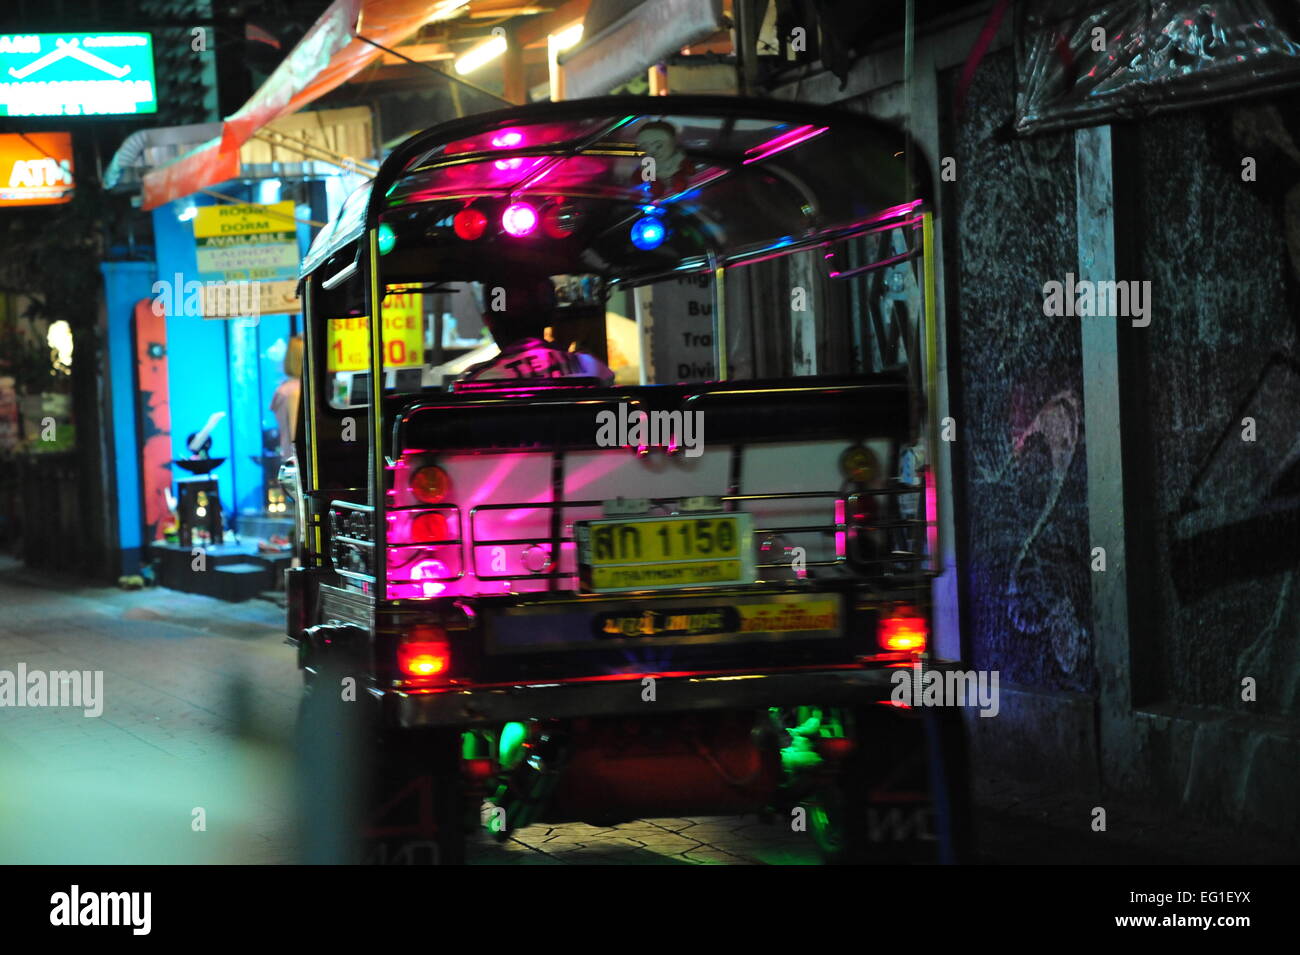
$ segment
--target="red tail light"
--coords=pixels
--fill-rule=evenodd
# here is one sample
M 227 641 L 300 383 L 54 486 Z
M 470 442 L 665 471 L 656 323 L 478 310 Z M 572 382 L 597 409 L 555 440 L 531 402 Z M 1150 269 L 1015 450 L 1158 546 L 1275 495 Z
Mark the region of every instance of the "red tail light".
M 445 471 L 435 466 L 425 466 L 415 471 L 411 476 L 410 485 L 411 493 L 421 502 L 431 504 L 439 503 L 445 499 L 450 489 L 450 480 Z
M 449 674 L 451 665 L 451 648 L 445 632 L 440 627 L 421 625 L 409 631 L 397 648 L 397 659 L 399 671 L 406 678 L 432 682 L 445 682 Z
M 487 218 L 483 212 L 473 208 L 466 208 L 456 213 L 453 219 L 453 229 L 459 238 L 470 241 L 476 240 L 483 235 L 487 225 Z
M 420 542 L 440 541 L 449 538 L 449 528 L 447 518 L 441 512 L 425 512 L 417 515 L 412 522 L 412 540 Z
M 875 501 L 869 497 L 864 495 L 856 498 L 849 502 L 847 518 L 849 523 L 862 528 L 876 524 Z
M 928 625 L 926 619 L 912 607 L 902 607 L 881 618 L 878 627 L 878 643 L 884 650 L 900 652 L 923 652 L 926 648 L 928 640 Z

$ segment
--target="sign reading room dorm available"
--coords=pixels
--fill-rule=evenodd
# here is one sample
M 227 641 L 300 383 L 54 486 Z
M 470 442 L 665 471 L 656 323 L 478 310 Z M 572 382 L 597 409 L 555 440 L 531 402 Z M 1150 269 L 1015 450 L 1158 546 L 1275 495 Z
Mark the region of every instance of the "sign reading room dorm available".
M 196 211 L 194 222 L 198 271 L 205 280 L 248 280 L 263 281 L 296 279 L 299 261 L 293 201 L 285 201 L 269 205 L 238 204 L 201 206 Z
M 0 34 L 0 116 L 69 116 L 156 113 L 157 107 L 151 34 L 145 33 L 72 33 L 64 34 Z
M 197 208 L 193 222 L 196 246 L 196 262 L 200 279 L 207 283 L 253 282 L 258 284 L 258 313 L 295 312 L 300 309 L 296 296 L 299 249 L 296 237 L 295 206 L 291 200 L 268 205 L 251 204 L 211 205 Z M 205 301 L 203 317 L 219 318 L 234 317 L 229 311 Z

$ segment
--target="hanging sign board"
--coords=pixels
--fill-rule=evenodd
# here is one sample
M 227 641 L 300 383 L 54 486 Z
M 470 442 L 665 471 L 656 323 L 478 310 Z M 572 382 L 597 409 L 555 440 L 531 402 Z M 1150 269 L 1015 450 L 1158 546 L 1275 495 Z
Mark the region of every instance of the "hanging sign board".
M 401 368 L 422 367 L 424 363 L 423 301 L 421 293 L 392 291 L 383 301 L 383 330 L 384 368 Z M 363 317 L 330 320 L 327 324 L 327 371 L 360 371 L 369 369 L 369 318 Z
M 0 34 L 0 116 L 70 116 L 156 113 L 157 106 L 151 33 L 81 33 L 47 34 Z
M 256 302 L 256 315 L 300 311 L 296 290 L 299 259 L 294 202 L 285 201 L 269 205 L 243 204 L 201 206 L 196 211 L 194 221 L 197 267 L 200 278 L 220 291 L 223 283 L 256 284 L 256 293 L 245 297 Z M 203 315 L 207 318 L 229 318 L 251 314 L 248 306 L 228 301 L 224 305 L 218 294 L 205 299 Z
M 0 206 L 24 206 L 68 203 L 72 197 L 74 185 L 71 134 L 66 132 L 0 133 Z
M 713 295 L 710 276 L 704 272 L 665 280 L 648 287 L 652 294 L 637 298 L 642 312 L 642 326 L 648 333 L 643 353 L 651 355 L 654 384 L 711 380 L 715 375 L 713 360 Z

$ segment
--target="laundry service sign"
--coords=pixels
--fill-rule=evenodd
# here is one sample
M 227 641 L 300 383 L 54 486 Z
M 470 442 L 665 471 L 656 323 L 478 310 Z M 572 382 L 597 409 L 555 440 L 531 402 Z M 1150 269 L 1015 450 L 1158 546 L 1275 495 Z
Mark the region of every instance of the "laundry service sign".
M 151 33 L 70 33 L 66 34 L 0 34 L 0 116 L 70 116 L 156 113 L 157 106 Z

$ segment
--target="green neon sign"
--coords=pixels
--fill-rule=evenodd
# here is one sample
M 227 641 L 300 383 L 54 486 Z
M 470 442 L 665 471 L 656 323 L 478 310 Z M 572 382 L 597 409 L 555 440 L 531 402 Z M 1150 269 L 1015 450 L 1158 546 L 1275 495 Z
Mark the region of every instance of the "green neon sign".
M 71 33 L 67 34 L 0 34 L 0 116 L 81 116 L 155 113 L 157 105 L 151 33 Z

